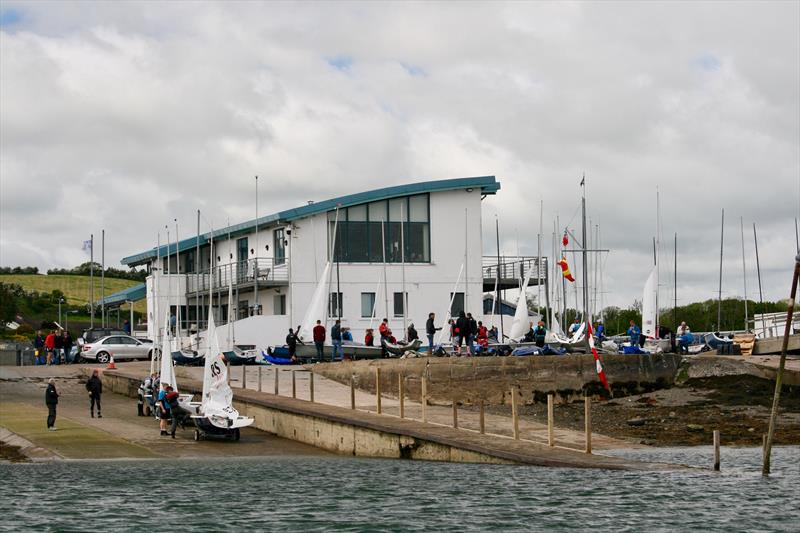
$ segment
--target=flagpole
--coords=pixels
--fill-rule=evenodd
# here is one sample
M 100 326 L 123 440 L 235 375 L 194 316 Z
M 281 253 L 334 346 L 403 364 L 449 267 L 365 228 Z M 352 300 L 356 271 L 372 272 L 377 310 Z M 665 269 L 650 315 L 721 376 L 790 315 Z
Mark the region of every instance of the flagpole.
M 587 241 L 586 212 L 585 185 L 585 173 L 581 181 L 582 193 L 582 256 L 583 270 L 582 274 L 583 280 L 584 316 L 584 320 L 588 322 L 587 304 L 588 300 L 588 281 L 587 252 L 586 245 Z M 589 329 L 588 327 L 585 338 L 585 344 L 586 354 L 590 353 L 589 336 Z
M 102 261 L 101 278 L 101 313 L 102 327 L 106 328 L 105 313 L 105 293 L 104 276 L 105 272 L 104 251 L 104 239 L 105 231 L 103 228 L 102 232 L 101 243 L 101 257 Z
M 90 316 L 91 314 L 90 323 L 90 327 L 94 329 L 94 283 L 93 279 L 94 275 L 93 236 L 93 234 L 90 234 Z
M 721 233 L 720 258 L 719 281 L 718 304 L 718 309 L 717 324 L 716 331 L 720 332 L 722 330 L 721 319 L 721 290 L 722 280 L 723 258 L 724 230 L 724 207 L 722 210 Z
M 745 331 L 748 331 L 748 321 L 749 323 L 748 314 L 747 289 L 746 272 L 745 249 L 743 227 L 743 217 L 740 217 L 740 229 L 741 233 L 742 253 L 743 280 L 744 290 L 744 300 L 745 322 Z

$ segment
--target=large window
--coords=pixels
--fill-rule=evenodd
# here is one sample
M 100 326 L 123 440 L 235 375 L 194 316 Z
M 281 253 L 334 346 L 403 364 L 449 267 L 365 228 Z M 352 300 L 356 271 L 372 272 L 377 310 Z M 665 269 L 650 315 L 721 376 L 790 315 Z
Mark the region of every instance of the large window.
M 285 263 L 285 232 L 283 228 L 279 228 L 274 231 L 274 240 L 273 244 L 274 254 L 274 265 L 281 265 Z
M 375 304 L 376 294 L 373 292 L 361 292 L 361 318 L 374 318 Z
M 328 313 L 330 317 L 335 318 L 341 318 L 343 315 L 343 300 L 341 292 L 333 292 L 329 294 L 329 300 Z
M 463 292 L 458 292 L 454 293 L 450 293 L 452 304 L 450 312 L 451 316 L 456 317 L 463 311 L 465 311 L 465 300 Z
M 403 261 L 410 263 L 427 263 L 430 259 L 429 195 L 424 194 L 374 202 L 340 209 L 337 216 L 335 211 L 328 212 L 329 232 L 329 244 L 333 246 L 334 234 L 334 227 L 336 227 L 334 260 L 345 262 L 380 262 L 399 263 Z
M 408 299 L 408 293 L 405 293 L 405 298 L 403 298 L 404 293 L 400 292 L 393 293 L 393 297 L 394 317 L 402 317 L 405 312 L 405 308 L 407 307 Z
M 286 315 L 286 295 L 273 295 L 273 315 Z

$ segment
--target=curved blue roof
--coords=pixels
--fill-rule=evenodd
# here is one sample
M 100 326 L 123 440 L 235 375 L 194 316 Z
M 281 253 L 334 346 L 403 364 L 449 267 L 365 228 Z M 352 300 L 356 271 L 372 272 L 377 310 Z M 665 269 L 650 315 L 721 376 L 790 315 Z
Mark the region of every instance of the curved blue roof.
M 110 306 L 119 305 L 130 301 L 134 302 L 144 299 L 146 296 L 146 286 L 145 282 L 140 284 L 136 285 L 109 295 L 95 303 L 95 306 L 99 306 L 104 302 L 106 307 Z
M 223 239 L 255 229 L 256 224 L 260 227 L 280 222 L 287 222 L 329 211 L 339 207 L 346 207 L 376 201 L 417 194 L 472 188 L 481 190 L 482 194 L 495 194 L 501 187 L 495 176 L 483 176 L 420 182 L 383 188 L 339 197 L 310 204 L 261 217 L 223 229 L 214 230 L 213 237 Z M 176 244 L 172 244 L 154 248 L 122 259 L 122 264 L 134 266 L 146 263 L 156 257 L 176 253 Z M 193 249 L 198 245 L 198 237 L 192 237 L 179 241 L 177 248 L 181 252 Z M 208 232 L 199 237 L 199 245 L 206 245 L 210 240 L 212 233 Z

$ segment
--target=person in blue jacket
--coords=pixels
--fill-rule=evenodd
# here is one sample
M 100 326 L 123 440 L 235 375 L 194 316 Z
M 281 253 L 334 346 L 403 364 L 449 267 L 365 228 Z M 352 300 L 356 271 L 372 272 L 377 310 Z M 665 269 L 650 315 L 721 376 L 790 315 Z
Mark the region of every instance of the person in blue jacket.
M 630 320 L 630 326 L 627 331 L 627 334 L 630 338 L 631 347 L 635 346 L 639 346 L 641 334 L 641 330 L 636 324 L 634 320 Z

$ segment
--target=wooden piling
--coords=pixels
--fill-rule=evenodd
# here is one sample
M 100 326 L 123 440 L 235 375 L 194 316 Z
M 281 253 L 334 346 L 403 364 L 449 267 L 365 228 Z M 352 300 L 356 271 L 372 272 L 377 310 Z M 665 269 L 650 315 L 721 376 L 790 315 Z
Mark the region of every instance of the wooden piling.
M 548 436 L 548 446 L 555 446 L 554 435 L 554 396 L 552 393 L 547 395 L 547 414 Z
M 296 397 L 296 370 L 292 370 L 291 372 L 292 382 L 292 398 L 295 399 Z
M 378 367 L 376 367 L 375 372 L 375 376 L 376 384 L 375 388 L 376 392 L 376 409 L 378 414 L 382 414 L 381 393 L 381 384 L 380 380 L 381 376 L 381 369 Z
M 405 417 L 404 400 L 405 393 L 404 388 L 404 377 L 401 373 L 399 376 L 398 388 L 399 406 L 399 415 L 401 419 Z
M 356 406 L 355 397 L 355 375 L 351 373 L 350 380 L 350 398 L 351 410 L 355 410 Z
M 454 429 L 458 429 L 458 415 L 457 404 L 457 400 L 454 398 L 452 401 L 452 409 L 453 423 L 453 427 Z
M 591 412 L 591 397 L 587 394 L 584 399 L 585 415 L 585 453 L 590 454 L 592 453 L 592 435 Z
M 421 407 L 422 419 L 423 423 L 427 422 L 427 413 L 426 409 L 427 399 L 427 377 L 422 375 L 421 380 Z
M 713 433 L 714 458 L 714 465 L 713 469 L 716 471 L 720 470 L 720 430 L 714 430 Z
M 511 390 L 512 422 L 513 420 L 513 438 L 517 440 L 519 439 L 519 430 L 518 407 L 517 403 L 518 387 L 514 385 Z
M 310 373 L 309 371 L 309 386 L 310 402 L 314 403 L 314 374 L 312 370 Z
M 242 383 L 241 387 L 244 389 L 248 388 L 247 387 L 246 376 L 246 365 L 242 363 Z
M 479 405 L 479 430 L 481 434 L 485 434 L 485 407 L 484 403 L 485 403 L 483 399 L 481 399 Z
M 262 366 L 258 366 L 258 386 L 257 388 L 258 392 L 262 392 Z
M 279 371 L 277 366 L 275 366 L 274 373 L 274 393 L 276 396 L 279 395 Z

